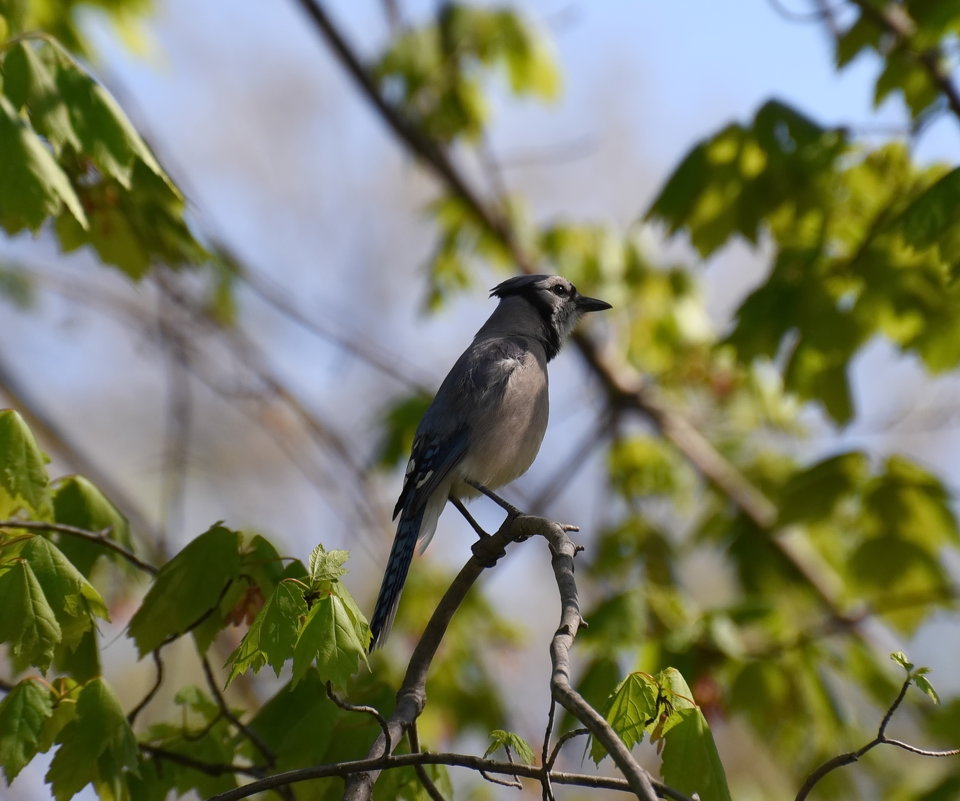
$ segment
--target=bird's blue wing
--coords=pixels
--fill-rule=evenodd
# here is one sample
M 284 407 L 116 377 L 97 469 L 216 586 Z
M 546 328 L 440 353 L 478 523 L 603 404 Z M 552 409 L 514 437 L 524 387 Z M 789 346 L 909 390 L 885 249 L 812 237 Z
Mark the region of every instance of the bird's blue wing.
M 461 428 L 452 435 L 443 437 L 420 434 L 416 437 L 408 463 L 403 487 L 393 513 L 395 519 L 405 508 L 409 514 L 414 514 L 422 509 L 435 489 L 463 457 L 466 451 L 468 436 L 466 428 Z

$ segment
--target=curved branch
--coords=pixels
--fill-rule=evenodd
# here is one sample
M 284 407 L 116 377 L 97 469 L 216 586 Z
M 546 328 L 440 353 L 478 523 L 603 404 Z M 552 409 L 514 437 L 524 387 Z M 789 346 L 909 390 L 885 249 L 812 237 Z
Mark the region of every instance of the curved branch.
M 548 541 L 552 556 L 552 564 L 560 596 L 562 609 L 560 625 L 551 642 L 550 651 L 553 670 L 551 681 L 552 696 L 588 728 L 597 740 L 602 743 L 636 795 L 644 801 L 655 801 L 656 794 L 652 781 L 646 771 L 641 768 L 627 747 L 609 724 L 573 687 L 570 680 L 570 651 L 582 621 L 579 604 L 578 591 L 574 576 L 574 558 L 578 548 L 567 535 L 566 527 L 553 523 L 547 529 L 539 531 Z
M 425 685 L 430 666 L 453 615 L 474 583 L 486 567 L 492 566 L 505 552 L 506 546 L 515 539 L 514 523 L 522 518 L 508 517 L 498 531 L 489 537 L 476 542 L 473 547 L 473 554 L 455 578 L 439 603 L 416 646 L 396 698 L 396 707 L 386 726 L 368 751 L 368 758 L 386 754 L 387 736 L 393 744 L 399 743 L 405 730 L 420 716 L 426 703 Z M 361 801 L 370 798 L 379 770 L 373 770 L 351 774 L 345 785 L 344 801 Z
M 897 696 L 886 712 L 880 724 L 876 737 L 856 751 L 841 754 L 825 762 L 808 775 L 796 796 L 795 801 L 804 801 L 818 782 L 833 770 L 855 763 L 868 752 L 879 745 L 888 744 L 918 755 L 941 758 L 960 755 L 960 749 L 938 750 L 923 749 L 886 736 L 886 729 L 896 711 L 902 702 L 913 680 L 912 674 L 905 679 Z

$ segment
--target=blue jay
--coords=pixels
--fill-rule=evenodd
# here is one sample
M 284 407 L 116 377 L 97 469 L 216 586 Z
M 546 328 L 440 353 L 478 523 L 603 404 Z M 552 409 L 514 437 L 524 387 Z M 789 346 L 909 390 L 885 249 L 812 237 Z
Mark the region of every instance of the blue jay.
M 390 630 L 417 542 L 425 549 L 434 534 L 439 516 L 449 498 L 479 532 L 460 500 L 477 496 L 478 491 L 491 491 L 516 479 L 530 467 L 540 448 L 548 420 L 548 386 L 547 363 L 557 355 L 566 336 L 584 313 L 612 308 L 604 301 L 580 295 L 572 283 L 556 275 L 520 275 L 498 284 L 489 295 L 500 299 L 497 307 L 447 375 L 417 429 L 401 492 L 393 514 L 399 516 L 397 530 L 371 621 L 371 650 L 381 645 Z

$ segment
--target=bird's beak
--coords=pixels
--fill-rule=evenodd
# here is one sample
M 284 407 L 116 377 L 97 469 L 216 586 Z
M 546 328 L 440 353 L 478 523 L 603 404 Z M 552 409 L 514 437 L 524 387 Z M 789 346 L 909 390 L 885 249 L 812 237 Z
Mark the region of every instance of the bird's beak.
M 599 299 L 583 296 L 579 296 L 576 301 L 577 309 L 582 313 L 606 310 L 612 308 L 611 304 Z

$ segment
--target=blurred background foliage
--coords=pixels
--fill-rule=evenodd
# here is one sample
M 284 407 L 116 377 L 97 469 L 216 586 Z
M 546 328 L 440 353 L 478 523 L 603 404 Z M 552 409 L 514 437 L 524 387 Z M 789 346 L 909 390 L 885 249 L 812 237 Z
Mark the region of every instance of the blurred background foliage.
M 903 680 L 885 654 L 900 647 L 941 673 L 942 706 L 917 695 L 896 717 L 907 738 L 931 748 L 956 746 L 960 731 L 960 620 L 957 616 L 956 403 L 960 357 L 960 161 L 955 157 L 960 101 L 954 73 L 960 3 L 924 0 L 746 4 L 783 26 L 805 23 L 827 38 L 838 74 L 859 64 L 855 89 L 882 109 L 882 127 L 785 99 L 777 88 L 729 122 L 706 109 L 656 172 L 616 150 L 581 173 L 564 171 L 565 156 L 531 156 L 540 177 L 510 166 L 511 152 L 565 141 L 560 127 L 593 114 L 588 130 L 603 131 L 624 108 L 656 128 L 623 64 L 592 87 L 598 102 L 530 117 L 529 103 L 560 103 L 586 58 L 567 66 L 555 41 L 578 27 L 577 13 L 543 4 L 330 4 L 383 107 L 375 109 L 332 59 L 317 63 L 312 19 L 295 13 L 279 27 L 271 67 L 257 50 L 271 21 L 262 8 L 237 10 L 236 45 L 200 46 L 172 20 L 181 12 L 202 27 L 217 12 L 157 3 L 0 0 L 0 295 L 6 307 L 0 356 L 0 397 L 21 413 L 62 476 L 47 500 L 1 493 L 5 515 L 18 511 L 96 530 L 111 525 L 117 540 L 162 563 L 219 518 L 242 530 L 217 570 L 251 570 L 255 577 L 220 594 L 213 623 L 196 634 L 204 659 L 183 639 L 163 650 L 168 679 L 133 727 L 144 749 L 116 739 L 90 777 L 50 772 L 59 799 L 92 780 L 103 797 L 162 798 L 169 790 L 206 796 L 238 781 L 178 764 L 171 752 L 216 764 L 260 763 L 267 743 L 275 770 L 362 756 L 377 725 L 335 708 L 312 668 L 291 689 L 268 671 L 233 682 L 227 713 L 213 691 L 249 617 L 287 573 L 262 568 L 280 556 L 303 559 L 317 542 L 354 551 L 346 582 L 367 610 L 392 536 L 389 515 L 414 428 L 437 382 L 489 310 L 482 290 L 515 270 L 559 272 L 616 309 L 577 338 L 554 366 L 554 416 L 539 463 L 509 496 L 526 509 L 582 525 L 581 585 L 587 628 L 576 645 L 580 689 L 599 709 L 627 673 L 678 668 L 713 728 L 736 799 L 791 797 L 816 764 L 869 740 Z M 544 553 L 527 543 L 460 610 L 434 669 L 420 735 L 428 748 L 482 749 L 492 728 L 516 731 L 537 744 L 547 704 L 546 645 L 559 612 Z M 102 594 L 59 648 L 36 651 L 58 678 L 57 699 L 83 684 L 77 719 L 107 730 L 150 690 L 154 668 L 121 637 L 144 593 L 131 571 L 64 536 L 53 539 Z M 414 565 L 391 645 L 350 683 L 348 698 L 389 710 L 410 647 L 468 549 L 469 533 L 448 516 L 435 546 Z M 957 796 L 960 763 L 896 753 L 874 755 L 819 785 L 816 797 L 936 801 Z M 423 797 L 412 772 L 394 771 L 377 787 L 381 799 Z M 43 770 L 30 764 L 11 788 L 18 798 L 44 797 Z M 3 687 L 29 673 L 28 659 L 11 647 Z M 296 798 L 336 798 L 339 782 L 294 787 Z M 494 787 L 453 777 L 464 798 L 497 798 Z M 165 98 L 152 73 L 190 73 Z M 624 11 L 600 3 L 580 13 L 614 20 Z M 949 144 L 930 159 L 923 146 L 946 130 Z M 693 12 L 685 24 L 701 43 L 708 23 Z M 673 92 L 669 70 L 642 79 Z M 200 145 L 185 148 L 178 136 L 193 126 Z M 560 764 L 581 767 L 575 745 Z

